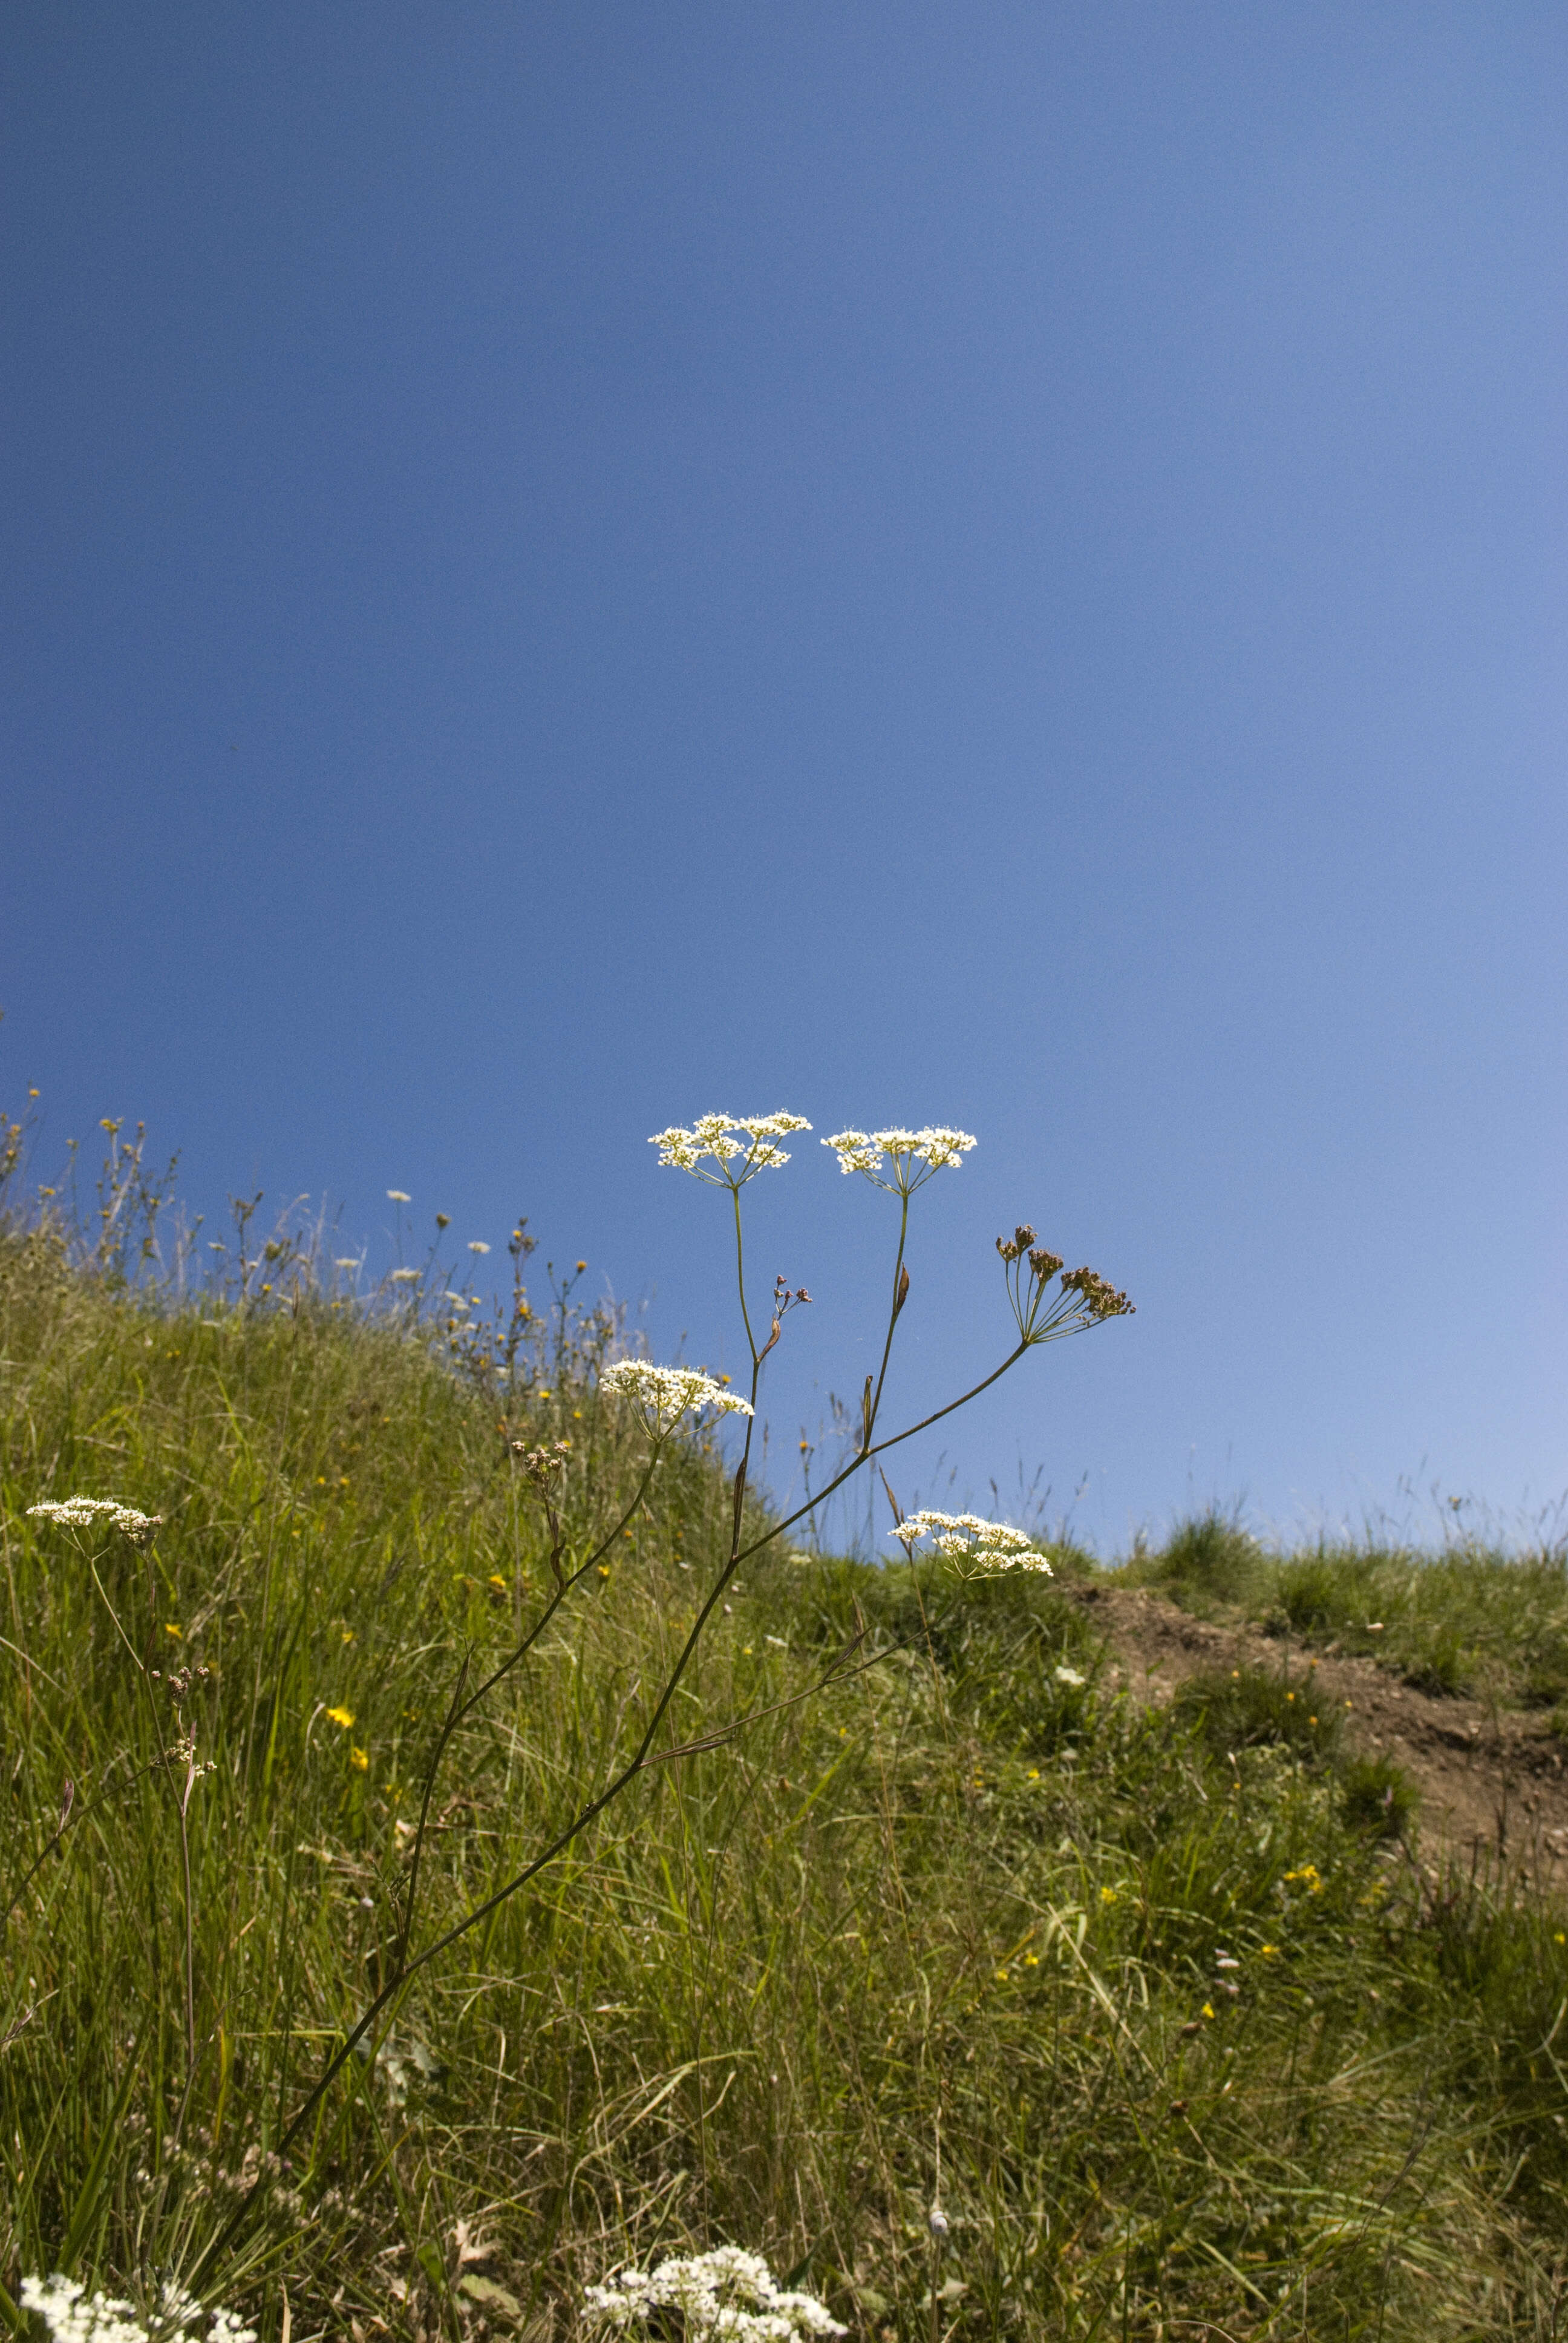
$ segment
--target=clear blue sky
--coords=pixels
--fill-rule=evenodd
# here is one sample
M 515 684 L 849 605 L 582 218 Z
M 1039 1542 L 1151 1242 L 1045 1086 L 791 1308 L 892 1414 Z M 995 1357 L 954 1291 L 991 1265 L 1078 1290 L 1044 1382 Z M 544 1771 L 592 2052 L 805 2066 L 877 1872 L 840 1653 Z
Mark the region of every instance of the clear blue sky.
M 1215 1495 L 1280 1528 L 1410 1507 L 1435 1482 L 1510 1523 L 1568 1488 L 1564 359 L 1568 353 L 1568 16 L 1553 5 L 726 5 L 15 3 L 3 22 L 4 741 L 0 1094 L 44 1093 L 43 1171 L 103 1112 L 145 1117 L 209 1213 L 236 1188 L 331 1195 L 351 1230 L 384 1246 L 391 1185 L 500 1250 L 514 1215 L 649 1312 L 657 1352 L 737 1364 L 718 1201 L 653 1162 L 646 1134 L 714 1106 L 842 1122 L 956 1121 L 981 1144 L 922 1198 L 894 1404 L 927 1405 L 1000 1354 L 1008 1332 L 991 1239 L 1018 1216 L 1132 1291 L 1139 1316 L 1033 1359 L 894 1484 L 983 1501 L 1037 1469 L 1104 1551 Z M 757 1199 L 756 1262 L 811 1287 L 768 1392 L 773 1460 L 867 1369 L 891 1220 L 809 1137 Z

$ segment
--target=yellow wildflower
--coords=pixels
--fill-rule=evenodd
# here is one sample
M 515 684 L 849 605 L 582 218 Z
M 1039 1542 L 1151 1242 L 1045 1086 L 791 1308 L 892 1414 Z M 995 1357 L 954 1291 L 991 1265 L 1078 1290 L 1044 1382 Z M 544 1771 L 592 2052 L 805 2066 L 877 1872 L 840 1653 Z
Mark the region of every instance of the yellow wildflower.
M 368 1753 L 362 1747 L 351 1746 L 350 1753 L 350 1762 L 355 1770 L 365 1771 L 368 1769 Z
M 345 1705 L 336 1705 L 327 1709 L 326 1713 L 329 1720 L 347 1731 L 355 1722 L 355 1714 Z

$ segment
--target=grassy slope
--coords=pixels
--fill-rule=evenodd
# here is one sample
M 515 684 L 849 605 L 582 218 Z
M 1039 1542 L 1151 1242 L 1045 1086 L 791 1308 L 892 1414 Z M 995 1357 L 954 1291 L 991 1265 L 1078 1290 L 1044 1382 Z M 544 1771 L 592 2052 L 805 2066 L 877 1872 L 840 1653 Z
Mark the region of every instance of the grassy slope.
M 1047 1587 L 996 1585 L 935 1614 L 930 1648 L 907 1578 L 785 1558 L 746 1576 L 678 1708 L 683 1735 L 800 1687 L 861 1609 L 876 1639 L 909 1644 L 845 1687 L 639 1784 L 578 1850 L 418 1978 L 378 2063 L 336 2090 L 226 2288 L 278 2336 L 286 2285 L 295 2333 L 472 2333 L 567 2321 L 575 2288 L 625 2257 L 728 2237 L 760 2248 L 868 2334 L 929 2336 L 926 2211 L 938 2180 L 953 2227 L 938 2278 L 943 2336 L 1179 2336 L 1207 2318 L 1234 2336 L 1554 2334 L 1568 2155 L 1558 2064 L 1568 1960 L 1555 1918 L 1461 1885 L 1430 1893 L 1397 1848 L 1352 1826 L 1332 1775 L 1267 1745 L 1230 1764 L 1195 1723 L 1098 1694 L 1087 1631 Z M 463 1649 L 491 1656 L 541 1588 L 540 1548 L 488 1407 L 406 1339 L 341 1312 L 156 1316 L 75 1275 L 37 1238 L 0 1242 L 0 1510 L 6 1932 L 0 2021 L 0 2281 L 66 2261 L 116 2281 L 187 2258 L 260 2160 L 377 1974 L 392 1937 L 420 1765 Z M 518 1866 L 625 1745 L 710 1566 L 724 1507 L 714 1465 L 699 1455 L 674 1469 L 616 1558 L 451 1753 L 438 1792 L 418 1936 L 436 1930 Z M 179 1843 L 166 1788 L 130 1778 L 166 1741 L 78 1550 L 25 1508 L 81 1489 L 166 1515 L 151 1587 L 142 1556 L 105 1544 L 99 1571 L 131 1632 L 209 1670 L 188 1704 L 208 1773 L 190 1801 L 198 2059 L 186 2070 Z M 568 1375 L 538 1421 L 577 1443 L 570 1505 L 578 1534 L 611 1517 L 634 1462 Z M 29 1883 L 70 1779 L 79 1821 Z
M 1116 1574 L 1126 1583 L 1152 1584 L 1200 1614 L 1242 1616 L 1321 1647 L 1372 1658 L 1421 1689 L 1438 1694 L 1471 1694 L 1512 1707 L 1557 1710 L 1568 1733 L 1568 1550 L 1560 1544 L 1523 1558 L 1503 1554 L 1457 1536 L 1443 1554 L 1432 1555 L 1394 1546 L 1328 1543 L 1294 1554 L 1271 1554 L 1232 1522 L 1214 1513 L 1186 1525 L 1160 1554 L 1137 1558 Z

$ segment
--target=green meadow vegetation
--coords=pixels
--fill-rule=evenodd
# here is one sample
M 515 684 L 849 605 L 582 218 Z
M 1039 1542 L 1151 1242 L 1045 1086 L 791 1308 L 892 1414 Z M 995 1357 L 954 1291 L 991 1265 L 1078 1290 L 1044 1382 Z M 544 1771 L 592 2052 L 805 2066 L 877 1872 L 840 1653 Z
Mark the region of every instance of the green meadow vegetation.
M 1462 1532 L 1457 1504 L 1450 1536 L 1437 1552 L 1424 1552 L 1375 1539 L 1320 1544 L 1295 1554 L 1272 1554 L 1234 1521 L 1213 1511 L 1182 1526 L 1160 1554 L 1137 1554 L 1118 1574 L 1125 1582 L 1153 1586 L 1200 1616 L 1249 1618 L 1274 1633 L 1375 1661 L 1419 1689 L 1440 1695 L 1467 1694 L 1511 1708 L 1560 1711 L 1568 1702 L 1568 1542 L 1549 1534 L 1550 1516 L 1543 1523 L 1533 1551 L 1521 1554 L 1493 1549 Z
M 5 1937 L 0 2001 L 0 2315 L 20 2332 L 22 2279 L 54 2270 L 144 2301 L 169 2276 L 243 2313 L 266 2342 L 576 2335 L 587 2288 L 620 2266 L 734 2242 L 877 2343 L 980 2343 L 980 2338 L 1555 2337 L 1568 2280 L 1568 1951 L 1561 1916 L 1498 1882 L 1422 1867 L 1398 1784 L 1286 1714 L 1271 1678 L 1233 1677 L 1154 1711 L 1110 1687 L 1100 1643 L 1065 1590 L 1088 1558 L 959 1584 L 936 1556 L 879 1566 L 806 1554 L 787 1534 L 732 1564 L 771 1524 L 765 1492 L 735 1488 L 735 1449 L 695 1419 L 666 1440 L 650 1480 L 646 1437 L 601 1383 L 622 1330 L 558 1279 L 536 1315 L 519 1226 L 512 1291 L 492 1320 L 432 1263 L 367 1295 L 307 1230 L 250 1246 L 246 1206 L 206 1272 L 156 1234 L 166 1193 L 112 1134 L 108 1184 L 74 1220 L 51 1198 L 0 1225 L 0 1694 Z M 1124 1568 L 1196 1606 L 1224 1603 L 1522 1700 L 1554 1701 L 1564 1641 L 1563 1560 L 1328 1551 L 1280 1558 L 1209 1520 Z M 650 1704 L 722 1581 L 651 1762 L 523 1888 L 491 1904 L 637 1752 Z M 162 1518 L 154 1542 L 29 1517 L 81 1492 Z M 466 1714 L 453 1705 L 508 1655 L 568 1572 L 581 1572 L 524 1658 Z M 483 1919 L 414 1969 L 407 1957 L 490 1903 Z

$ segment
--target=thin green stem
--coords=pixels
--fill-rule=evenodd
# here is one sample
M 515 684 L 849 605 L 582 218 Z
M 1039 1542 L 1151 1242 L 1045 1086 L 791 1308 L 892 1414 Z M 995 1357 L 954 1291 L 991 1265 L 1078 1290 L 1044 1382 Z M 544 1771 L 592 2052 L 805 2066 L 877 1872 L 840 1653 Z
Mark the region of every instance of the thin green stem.
M 427 1769 L 411 1858 L 404 1918 L 394 1957 L 393 1979 L 401 1976 L 413 1920 L 428 1812 L 439 1767 L 453 1735 L 479 1702 L 522 1660 L 542 1634 L 568 1593 L 613 1545 L 642 1504 L 658 1463 L 659 1448 L 656 1445 L 631 1502 L 608 1534 L 578 1568 L 560 1584 L 526 1636 L 466 1699 L 461 1696 L 468 1663 L 466 1658 Z
M 754 1371 L 753 1384 L 753 1402 L 755 1398 L 755 1371 L 759 1358 L 750 1324 L 745 1292 L 742 1229 L 739 1182 L 731 1182 L 730 1186 L 734 1209 L 739 1303 Z
M 870 1453 L 869 1443 L 880 1403 L 895 1328 L 900 1312 L 900 1285 L 907 1239 L 909 1203 L 909 1192 L 900 1190 L 900 1230 L 893 1273 L 891 1307 L 884 1349 L 864 1432 L 867 1454 Z

